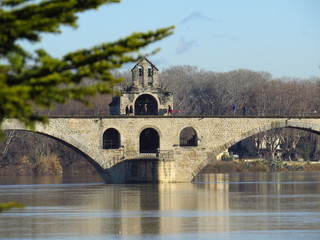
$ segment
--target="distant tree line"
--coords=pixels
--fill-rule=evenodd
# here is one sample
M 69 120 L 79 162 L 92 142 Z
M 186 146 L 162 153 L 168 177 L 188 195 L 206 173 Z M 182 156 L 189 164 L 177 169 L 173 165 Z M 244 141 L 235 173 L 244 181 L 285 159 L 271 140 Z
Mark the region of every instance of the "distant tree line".
M 169 90 L 174 92 L 174 101 L 175 109 L 180 109 L 183 115 L 229 115 L 233 114 L 232 108 L 233 104 L 237 107 L 236 114 L 240 115 L 244 114 L 243 107 L 247 107 L 245 114 L 257 116 L 320 116 L 320 103 L 319 99 L 320 89 L 320 77 L 316 77 L 308 79 L 285 78 L 275 79 L 267 72 L 257 72 L 243 69 L 222 73 L 202 70 L 192 66 L 174 66 L 162 71 L 160 77 L 163 85 Z

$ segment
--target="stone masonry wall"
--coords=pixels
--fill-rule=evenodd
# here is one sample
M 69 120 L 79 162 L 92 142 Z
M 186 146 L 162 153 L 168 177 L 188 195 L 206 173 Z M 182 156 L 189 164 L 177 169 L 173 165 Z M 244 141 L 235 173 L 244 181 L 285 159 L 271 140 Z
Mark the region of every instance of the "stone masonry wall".
M 139 137 L 141 132 L 147 128 L 153 128 L 159 133 L 160 139 L 160 151 L 173 151 L 173 159 L 160 159 L 157 171 L 158 182 L 190 182 L 202 168 L 217 154 L 239 141 L 257 133 L 280 127 L 292 127 L 320 133 L 320 118 L 241 118 L 237 117 L 229 118 L 199 117 L 110 117 L 108 118 L 52 118 L 47 125 L 36 124 L 36 132 L 51 136 L 66 142 L 87 155 L 96 162 L 100 169 L 100 173 L 106 182 L 111 181 L 118 183 L 125 182 L 125 171 L 123 161 L 129 161 L 127 153 L 139 150 Z M 102 138 L 104 131 L 110 128 L 114 128 L 119 131 L 121 138 L 121 145 L 120 149 L 113 149 L 107 150 L 102 148 Z M 197 133 L 198 139 L 198 146 L 190 147 L 179 147 L 179 140 L 180 132 L 187 127 L 193 127 Z M 16 120 L 11 119 L 3 122 L 1 126 L 2 130 L 11 129 L 18 129 L 25 130 L 25 127 Z

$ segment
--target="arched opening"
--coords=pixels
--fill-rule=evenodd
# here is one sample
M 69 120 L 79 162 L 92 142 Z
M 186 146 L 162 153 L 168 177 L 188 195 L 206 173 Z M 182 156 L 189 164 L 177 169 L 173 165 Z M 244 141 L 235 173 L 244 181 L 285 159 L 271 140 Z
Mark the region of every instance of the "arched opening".
M 139 76 L 143 76 L 143 67 L 141 66 L 138 67 Z
M 143 94 L 136 99 L 135 104 L 135 115 L 158 115 L 158 105 L 156 99 L 152 96 L 147 94 Z
M 153 74 L 152 69 L 149 65 L 148 70 L 148 86 L 152 86 L 153 84 L 153 77 L 152 79 Z
M 155 129 L 151 128 L 147 128 L 142 131 L 140 135 L 140 153 L 156 153 L 160 146 L 160 140 L 158 132 Z
M 198 144 L 198 139 L 196 131 L 191 127 L 187 127 L 182 130 L 180 134 L 180 146 L 187 147 L 193 146 L 197 146 Z
M 148 68 L 148 77 L 152 77 L 153 73 L 152 68 L 150 65 Z
M 319 147 L 320 139 L 320 134 L 315 131 L 311 131 L 301 128 L 283 127 L 281 128 L 274 128 L 254 134 L 246 138 L 234 143 L 228 149 L 228 154 L 232 156 L 232 158 L 249 159 L 266 159 L 270 160 L 275 159 L 280 159 L 284 161 L 320 161 L 320 151 Z
M 106 130 L 103 135 L 103 149 L 118 149 L 120 146 L 120 134 L 117 130 L 113 128 L 110 128 Z

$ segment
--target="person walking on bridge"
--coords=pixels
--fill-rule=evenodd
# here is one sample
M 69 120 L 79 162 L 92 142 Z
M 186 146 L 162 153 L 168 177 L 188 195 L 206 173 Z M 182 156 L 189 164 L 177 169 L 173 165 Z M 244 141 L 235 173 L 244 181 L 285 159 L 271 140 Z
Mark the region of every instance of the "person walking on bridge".
M 168 106 L 168 115 L 172 115 L 173 114 L 173 110 L 169 104 Z

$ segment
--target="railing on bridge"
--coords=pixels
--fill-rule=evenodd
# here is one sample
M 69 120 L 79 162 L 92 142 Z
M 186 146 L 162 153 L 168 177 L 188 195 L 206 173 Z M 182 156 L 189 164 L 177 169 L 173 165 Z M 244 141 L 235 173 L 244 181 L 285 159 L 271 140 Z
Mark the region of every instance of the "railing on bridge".
M 320 117 L 320 111 L 314 110 L 315 111 L 306 110 L 302 111 L 299 109 L 287 109 L 287 111 L 279 113 L 274 113 L 262 112 L 258 110 L 252 111 L 250 109 L 244 114 L 242 110 L 238 109 L 236 113 L 233 113 L 233 111 L 225 111 L 223 107 L 222 112 L 214 112 L 208 108 L 207 111 L 200 114 L 191 115 L 187 113 L 176 111 L 171 115 L 167 116 L 161 115 L 142 115 L 139 117 L 147 117 L 145 116 L 154 117 L 215 117 L 255 117 L 259 118 L 266 117 L 270 118 L 271 117 L 316 117 L 316 118 Z M 98 118 L 113 117 L 120 117 L 118 116 L 111 116 L 106 109 L 102 109 L 98 108 L 83 109 L 73 108 L 69 109 L 69 108 L 53 110 L 52 111 L 46 110 L 40 110 L 36 111 L 36 114 L 49 116 L 49 118 L 59 118 L 57 117 L 66 118 L 79 118 L 94 117 Z M 135 117 L 132 115 L 128 116 L 123 114 L 122 117 Z
M 124 153 L 125 159 L 144 158 L 162 159 L 165 160 L 173 160 L 174 154 L 173 150 L 161 150 L 161 151 L 154 152 L 156 151 L 142 151 L 144 152 L 136 151 L 125 151 Z

